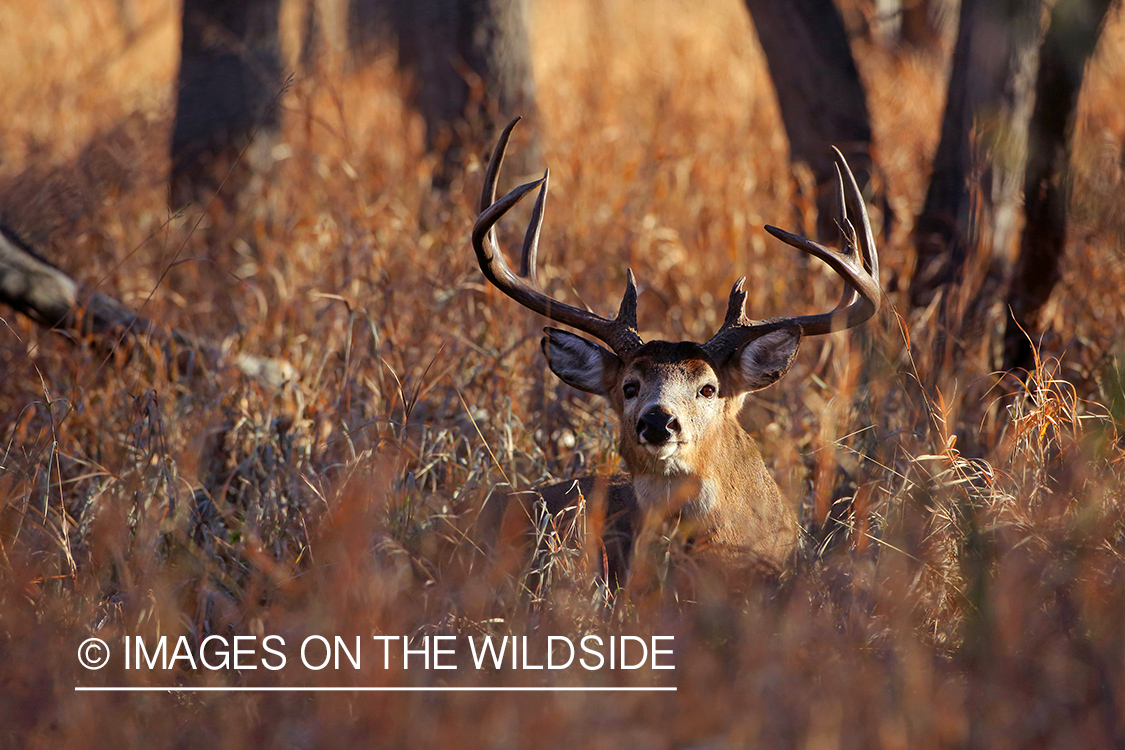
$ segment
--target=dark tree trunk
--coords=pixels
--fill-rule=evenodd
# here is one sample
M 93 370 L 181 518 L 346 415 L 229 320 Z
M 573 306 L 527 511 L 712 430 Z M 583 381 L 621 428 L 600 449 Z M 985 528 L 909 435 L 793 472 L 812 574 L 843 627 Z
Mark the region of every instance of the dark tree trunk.
M 1008 299 L 1009 316 L 1005 338 L 1004 368 L 1032 367 L 1033 357 L 1028 336 L 1039 328 L 1039 314 L 1060 277 L 1060 261 L 1065 247 L 1071 142 L 1078 98 L 1087 62 L 1095 47 L 1112 0 L 1067 0 L 1054 6 L 1041 53 L 1036 89 L 1036 101 L 1030 128 L 1030 150 L 1024 186 L 1026 221 Z
M 261 138 L 265 147 L 280 124 L 276 101 L 283 83 L 279 38 L 279 0 L 184 0 L 182 23 L 182 54 L 178 82 L 177 110 L 172 143 L 171 206 L 178 208 L 217 189 L 225 179 L 224 195 L 233 196 L 242 181 L 240 174 L 228 174 L 252 138 Z
M 303 19 L 299 60 L 302 70 L 307 71 L 315 71 L 321 55 L 324 42 L 322 38 L 322 11 L 317 0 L 310 0 L 306 3 L 305 14 Z
M 832 0 L 746 0 L 776 90 L 782 118 L 789 142 L 791 161 L 807 163 L 817 181 L 818 233 L 822 238 L 836 237 L 834 195 L 835 166 L 829 146 L 834 145 L 843 151 L 861 179 L 870 168 L 871 127 L 865 96 L 842 20 Z
M 352 0 L 349 9 L 349 36 L 353 49 L 373 44 L 383 23 L 387 23 L 398 44 L 400 65 L 413 75 L 412 101 L 425 119 L 427 149 L 443 156 L 433 183 L 444 188 L 461 170 L 467 151 L 484 155 L 500 129 L 519 114 L 533 125 L 537 119 L 524 0 Z M 524 129 L 523 137 L 532 136 L 526 147 L 520 149 L 527 164 L 538 164 L 533 127 Z
M 910 292 L 913 305 L 927 305 L 936 291 L 961 278 L 967 259 L 979 249 L 993 249 L 1001 253 L 1011 248 L 1019 205 L 1019 189 L 1027 154 L 1027 129 L 1033 101 L 1034 78 L 1041 35 L 1042 0 L 963 0 L 941 134 L 926 199 L 915 230 L 918 258 Z

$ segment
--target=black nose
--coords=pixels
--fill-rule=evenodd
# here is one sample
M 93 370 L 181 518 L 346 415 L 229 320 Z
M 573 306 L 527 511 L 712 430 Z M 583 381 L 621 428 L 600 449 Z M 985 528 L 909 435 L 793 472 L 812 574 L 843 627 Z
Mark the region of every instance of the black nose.
M 662 407 L 657 406 L 650 409 L 642 415 L 637 425 L 638 435 L 646 442 L 659 445 L 668 442 L 675 433 L 679 433 L 681 428 L 677 418 Z

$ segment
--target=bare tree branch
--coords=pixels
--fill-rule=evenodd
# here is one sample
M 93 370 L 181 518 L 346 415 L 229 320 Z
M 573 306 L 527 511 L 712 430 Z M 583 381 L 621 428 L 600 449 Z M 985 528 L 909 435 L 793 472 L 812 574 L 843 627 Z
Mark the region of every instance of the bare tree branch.
M 202 356 L 203 362 L 211 367 L 234 366 L 246 375 L 273 387 L 297 378 L 296 368 L 283 360 L 244 354 L 226 355 L 220 345 L 198 341 L 180 331 L 159 326 L 137 315 L 118 301 L 97 292 L 84 293 L 79 283 L 48 261 L 7 228 L 0 225 L 0 301 L 45 327 L 69 331 L 82 335 L 111 335 L 124 338 L 146 337 L 158 341 L 169 356 L 187 349 Z

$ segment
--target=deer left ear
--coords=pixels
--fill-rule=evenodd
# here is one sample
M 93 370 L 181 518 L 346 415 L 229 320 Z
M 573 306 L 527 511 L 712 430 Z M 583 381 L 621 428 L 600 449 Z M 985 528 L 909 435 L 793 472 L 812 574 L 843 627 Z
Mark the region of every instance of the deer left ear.
M 759 390 L 771 385 L 785 375 L 792 365 L 799 347 L 802 335 L 801 329 L 795 325 L 767 333 L 748 343 L 732 362 L 737 364 L 742 389 L 746 391 Z

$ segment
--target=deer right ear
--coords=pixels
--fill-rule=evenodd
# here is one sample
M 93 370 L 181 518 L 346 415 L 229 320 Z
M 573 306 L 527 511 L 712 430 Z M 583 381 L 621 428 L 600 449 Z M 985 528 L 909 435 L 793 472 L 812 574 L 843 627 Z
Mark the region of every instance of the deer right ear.
M 542 339 L 542 347 L 550 368 L 562 381 L 580 390 L 602 396 L 607 395 L 607 375 L 620 367 L 621 361 L 615 354 L 596 344 L 581 337 L 562 330 L 548 327 L 544 329 L 547 335 Z

